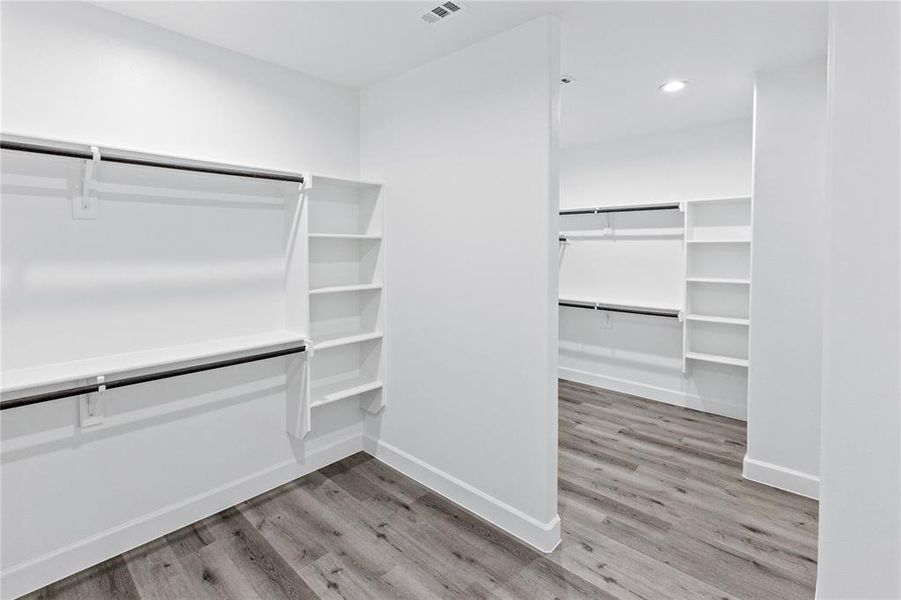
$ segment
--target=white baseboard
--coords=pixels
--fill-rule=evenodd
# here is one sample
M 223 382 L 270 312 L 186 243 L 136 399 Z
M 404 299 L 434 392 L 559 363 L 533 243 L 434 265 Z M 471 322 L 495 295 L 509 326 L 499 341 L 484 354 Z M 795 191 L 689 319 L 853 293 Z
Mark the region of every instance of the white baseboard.
M 743 477 L 750 480 L 814 499 L 818 499 L 819 477 L 770 463 L 753 459 L 745 456 L 743 463 Z
M 36 558 L 12 566 L 0 572 L 0 586 L 3 600 L 15 598 L 90 567 L 180 528 L 219 512 L 363 450 L 360 428 L 356 425 L 349 434 L 338 433 L 332 440 L 312 449 L 301 459 L 291 459 L 225 485 L 168 506 L 113 528 Z
M 358 426 L 348 433 L 337 432 L 335 437 L 308 451 L 302 459 L 291 459 L 207 492 L 170 505 L 49 553 L 12 566 L 0 572 L 0 596 L 4 600 L 15 598 L 40 588 L 254 497 L 356 453 L 364 451 L 489 522 L 543 552 L 550 552 L 561 542 L 560 521 L 557 515 L 548 523 L 542 523 L 491 496 L 388 444 L 361 435 Z
M 517 509 L 497 499 L 385 442 L 364 435 L 364 449 L 377 459 L 464 508 L 542 552 L 548 553 L 554 550 L 561 541 L 560 520 L 558 514 L 545 524 L 523 513 Z
M 558 374 L 561 379 L 592 386 L 649 399 L 672 405 L 678 406 L 745 421 L 747 420 L 746 406 L 714 400 L 705 399 L 693 394 L 632 381 L 565 367 L 559 367 Z

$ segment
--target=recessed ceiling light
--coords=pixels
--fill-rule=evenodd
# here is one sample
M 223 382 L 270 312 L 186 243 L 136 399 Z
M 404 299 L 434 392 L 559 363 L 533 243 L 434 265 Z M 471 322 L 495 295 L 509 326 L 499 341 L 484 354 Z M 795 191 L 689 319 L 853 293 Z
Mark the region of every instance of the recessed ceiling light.
M 667 93 L 673 93 L 681 91 L 685 88 L 688 82 L 681 80 L 674 80 L 666 82 L 660 85 L 658 89 L 662 92 Z

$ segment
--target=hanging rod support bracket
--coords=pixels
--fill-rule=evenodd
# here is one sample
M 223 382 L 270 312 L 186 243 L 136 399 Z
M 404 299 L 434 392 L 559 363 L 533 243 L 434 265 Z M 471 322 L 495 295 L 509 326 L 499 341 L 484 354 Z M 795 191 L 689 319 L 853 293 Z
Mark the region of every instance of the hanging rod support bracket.
M 80 426 L 83 428 L 89 428 L 102 425 L 104 421 L 104 397 L 106 389 L 106 381 L 105 376 L 101 375 L 96 377 L 96 391 L 87 393 L 79 397 L 79 404 Z
M 99 206 L 99 202 L 94 191 L 95 170 L 101 159 L 99 148 L 95 146 L 90 146 L 91 158 L 85 160 L 82 177 L 80 194 L 73 196 L 73 218 L 83 220 L 92 220 L 96 219 Z

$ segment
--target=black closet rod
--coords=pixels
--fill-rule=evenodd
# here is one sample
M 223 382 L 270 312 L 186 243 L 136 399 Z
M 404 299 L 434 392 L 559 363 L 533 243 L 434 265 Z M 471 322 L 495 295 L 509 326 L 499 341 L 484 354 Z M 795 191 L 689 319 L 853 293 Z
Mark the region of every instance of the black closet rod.
M 674 318 L 679 318 L 679 310 L 658 309 L 596 303 L 570 301 L 560 300 L 559 306 L 596 310 L 654 316 Z
M 681 207 L 679 203 L 662 203 L 658 204 L 653 204 L 631 205 L 585 208 L 565 209 L 560 210 L 559 215 L 596 214 L 619 212 L 654 211 L 665 210 L 677 210 Z
M 302 175 L 270 171 L 237 169 L 229 167 L 195 165 L 183 163 L 168 162 L 161 159 L 137 158 L 105 151 L 100 156 L 100 162 L 108 162 L 171 169 L 185 171 L 251 178 L 304 183 Z M 0 149 L 7 150 L 42 154 L 91 160 L 94 156 L 90 150 L 80 150 L 66 147 L 2 140 L 0 144 Z
M 103 383 L 95 383 L 17 398 L 0 402 L 0 410 L 4 410 L 46 402 L 68 397 L 77 396 L 98 391 L 129 386 L 167 378 L 175 377 L 253 362 L 304 352 L 307 345 L 302 345 L 293 347 L 235 358 L 157 372 L 120 379 Z

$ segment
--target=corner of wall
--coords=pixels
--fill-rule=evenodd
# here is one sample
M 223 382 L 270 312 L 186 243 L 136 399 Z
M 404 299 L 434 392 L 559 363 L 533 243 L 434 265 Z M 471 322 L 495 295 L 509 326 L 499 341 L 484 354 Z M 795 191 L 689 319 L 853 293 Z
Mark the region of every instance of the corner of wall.
M 800 495 L 814 499 L 819 499 L 819 477 L 763 461 L 754 459 L 746 455 L 743 461 L 743 478 Z
M 519 510 L 386 442 L 364 435 L 363 442 L 364 450 L 378 460 L 428 488 L 538 550 L 545 553 L 550 553 L 558 546 L 561 540 L 560 518 L 556 513 L 549 522 L 541 522 L 523 513 Z

